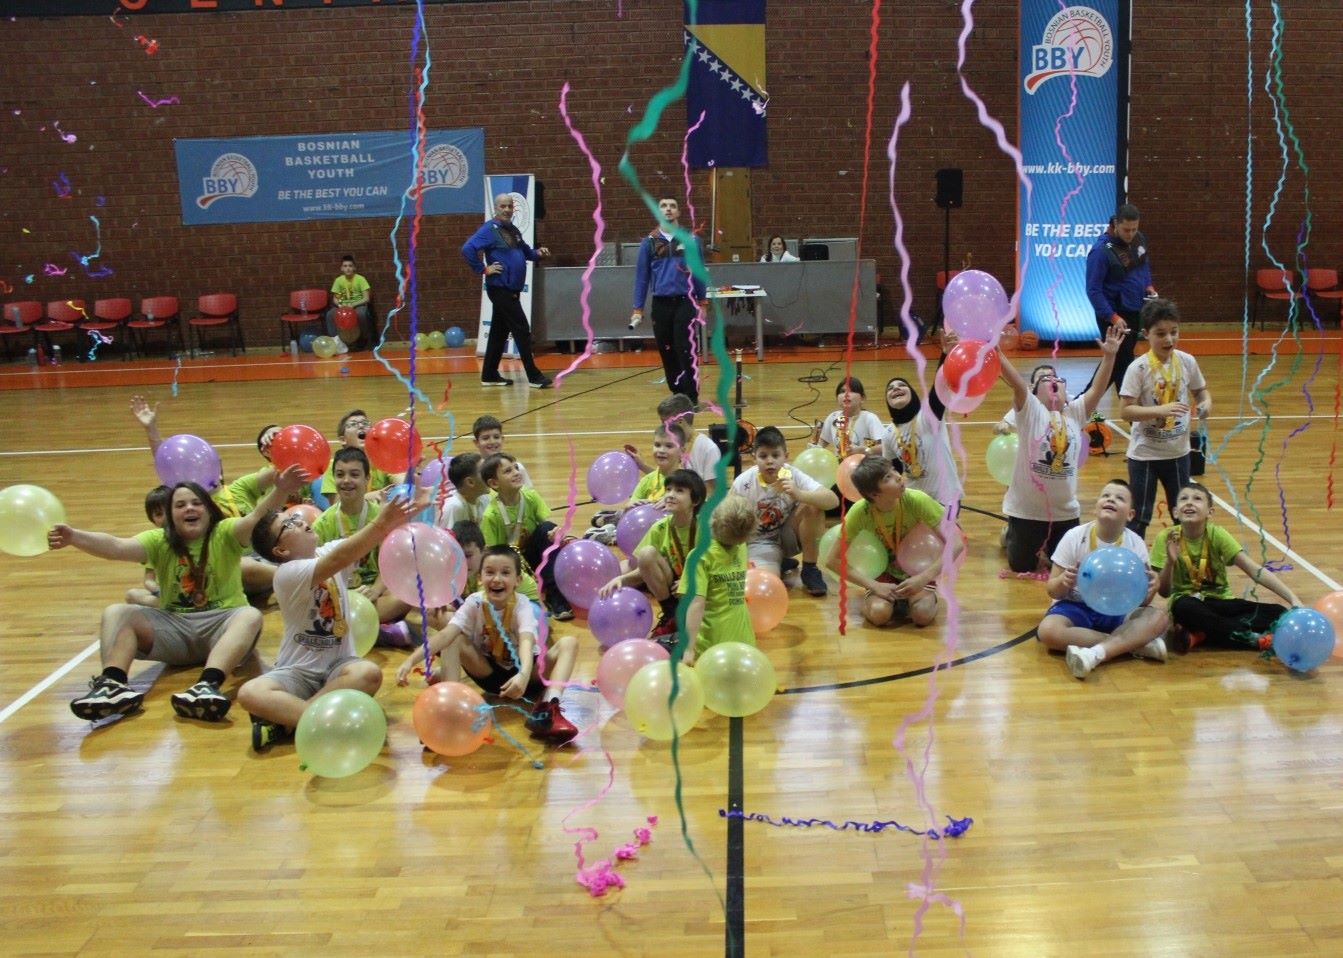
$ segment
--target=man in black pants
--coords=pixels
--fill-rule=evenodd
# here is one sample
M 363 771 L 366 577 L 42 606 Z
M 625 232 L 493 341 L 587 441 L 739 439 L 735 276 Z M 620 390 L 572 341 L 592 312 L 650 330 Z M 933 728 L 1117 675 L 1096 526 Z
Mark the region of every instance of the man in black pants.
M 495 197 L 495 216 L 480 227 L 462 247 L 462 255 L 473 271 L 485 277 L 486 292 L 494 309 L 481 370 L 481 386 L 512 386 L 512 380 L 499 376 L 499 366 L 508 338 L 512 336 L 532 388 L 548 388 L 553 384 L 535 364 L 532 352 L 530 325 L 519 300 L 526 283 L 526 264 L 550 255 L 546 247 L 532 248 L 527 244 L 518 228 L 513 225 L 514 201 L 511 194 L 501 193 Z
M 663 221 L 641 241 L 637 262 L 630 329 L 634 328 L 642 321 L 644 304 L 651 289 L 653 329 L 663 364 L 667 387 L 672 394 L 685 394 L 694 402 L 698 402 L 699 384 L 696 372 L 692 325 L 698 310 L 705 305 L 705 285 L 699 278 L 692 275 L 685 261 L 685 249 L 680 239 L 674 235 L 679 218 L 679 203 L 675 197 L 659 197 L 658 208 Z M 699 247 L 702 259 L 702 243 Z

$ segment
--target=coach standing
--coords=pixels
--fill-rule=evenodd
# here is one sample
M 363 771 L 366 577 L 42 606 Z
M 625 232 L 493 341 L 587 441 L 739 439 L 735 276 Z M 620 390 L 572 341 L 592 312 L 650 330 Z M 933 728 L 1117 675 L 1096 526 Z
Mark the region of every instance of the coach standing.
M 1111 324 L 1124 323 L 1127 331 L 1115 360 L 1111 383 L 1117 389 L 1133 359 L 1136 341 L 1140 333 L 1138 317 L 1145 299 L 1157 296 L 1152 281 L 1146 238 L 1139 230 L 1139 210 L 1131 204 L 1121 204 L 1110 221 L 1106 233 L 1097 239 L 1088 254 L 1086 266 L 1086 292 L 1096 314 L 1100 337 L 1103 341 Z
M 692 326 L 698 311 L 705 303 L 705 284 L 691 273 L 685 259 L 685 248 L 674 234 L 678 228 L 679 204 L 676 198 L 664 195 L 658 199 L 660 222 L 641 242 L 637 261 L 630 329 L 642 322 L 644 304 L 651 290 L 653 331 L 662 359 L 667 386 L 670 392 L 683 394 L 698 403 L 699 386 L 695 365 Z M 704 247 L 699 246 L 702 261 Z

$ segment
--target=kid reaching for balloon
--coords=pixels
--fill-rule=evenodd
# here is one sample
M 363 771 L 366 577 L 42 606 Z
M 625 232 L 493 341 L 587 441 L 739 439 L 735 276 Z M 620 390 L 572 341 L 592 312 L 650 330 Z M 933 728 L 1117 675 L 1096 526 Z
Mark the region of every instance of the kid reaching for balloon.
M 939 529 L 946 509 L 927 494 L 906 488 L 901 462 L 868 456 L 852 471 L 852 482 L 863 499 L 848 511 L 841 529 L 844 542 L 852 547 L 864 533 L 877 538 L 877 563 L 869 563 L 866 556 L 848 556 L 841 572 L 840 533 L 836 534 L 823 559 L 827 567 L 851 583 L 866 590 L 862 605 L 864 619 L 873 626 L 884 626 L 899 618 L 908 618 L 915 626 L 926 626 L 935 619 L 939 605 L 935 582 L 942 569 L 944 540 Z M 964 545 L 958 539 L 952 557 L 959 556 Z
M 1162 530 L 1156 537 L 1150 552 L 1150 562 L 1159 575 L 1159 594 L 1170 597 L 1169 609 L 1173 623 L 1167 640 L 1173 650 L 1182 653 L 1202 645 L 1227 645 L 1259 649 L 1264 647 L 1263 636 L 1286 610 L 1281 605 L 1234 598 L 1228 580 L 1228 567 L 1234 565 L 1254 581 L 1275 593 L 1291 608 L 1303 605 L 1294 592 L 1273 573 L 1251 558 L 1232 534 L 1210 521 L 1213 510 L 1212 496 L 1207 487 L 1189 480 L 1179 490 L 1172 513 L 1178 525 Z
M 301 513 L 270 511 L 253 528 L 250 541 L 257 554 L 278 564 L 274 580 L 275 597 L 283 618 L 283 637 L 274 669 L 242 685 L 237 700 L 252 716 L 252 749 L 261 752 L 276 742 L 289 740 L 308 705 L 318 696 L 337 689 L 355 689 L 374 696 L 382 682 L 381 667 L 356 655 L 350 615 L 347 574 L 395 528 L 409 521 L 428 501 L 428 490 L 422 490 L 420 500 L 393 499 L 347 536 L 323 542 L 315 527 L 308 524 Z
M 553 636 L 541 658 L 537 649 L 538 626 L 535 605 L 516 593 L 522 569 L 520 556 L 508 545 L 490 545 L 483 552 L 480 575 L 481 590 L 468 596 L 444 629 L 429 634 L 429 655 L 442 654 L 442 666 L 426 673 L 427 683 L 459 681 L 463 669 L 483 691 L 509 699 L 527 698 L 537 702 L 524 724 L 533 737 L 554 744 L 564 744 L 577 736 L 577 728 L 564 717 L 560 703 L 561 691 L 571 678 L 577 654 L 577 639 L 574 635 Z M 397 685 L 406 685 L 415 666 L 424 666 L 424 648 L 420 648 L 403 662 L 396 675 Z
M 747 544 L 751 539 L 757 526 L 756 509 L 747 499 L 729 493 L 710 515 L 711 543 L 691 572 L 686 572 L 686 584 L 693 596 L 686 610 L 686 634 L 692 638 L 681 658 L 688 665 L 712 646 L 725 642 L 739 642 L 754 646 L 756 642 L 752 624 L 745 600 L 745 586 L 748 564 Z
M 1103 487 L 1095 505 L 1095 519 L 1066 532 L 1052 556 L 1052 570 L 1046 588 L 1053 602 L 1037 628 L 1037 637 L 1051 651 L 1065 653 L 1066 663 L 1075 678 L 1084 679 L 1096 666 L 1126 653 L 1164 662 L 1168 654 L 1162 636 L 1170 622 L 1166 613 L 1150 604 L 1157 590 L 1157 577 L 1147 565 L 1147 552 L 1143 539 L 1125 527 L 1133 514 L 1131 490 L 1123 480 L 1112 480 Z M 1121 582 L 1114 572 L 1087 588 L 1115 591 L 1122 606 L 1141 596 L 1141 603 L 1123 614 L 1107 614 L 1092 607 L 1078 587 L 1078 572 L 1089 555 L 1108 547 L 1118 547 L 1139 556 L 1146 574 L 1143 582 Z

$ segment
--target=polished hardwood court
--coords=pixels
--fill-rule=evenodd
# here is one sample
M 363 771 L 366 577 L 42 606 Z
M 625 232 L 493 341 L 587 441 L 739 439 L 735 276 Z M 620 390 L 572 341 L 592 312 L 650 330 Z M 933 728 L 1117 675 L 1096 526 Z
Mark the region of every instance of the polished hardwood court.
M 1079 682 L 1029 635 L 1048 602 L 1039 580 L 1000 575 L 1001 490 L 984 469 L 984 449 L 1010 394 L 1000 382 L 956 430 L 966 455 L 965 563 L 942 580 L 949 602 L 932 627 L 863 628 L 852 601 L 842 632 L 836 595 L 817 600 L 794 588 L 785 622 L 758 641 L 777 669 L 782 694 L 739 727 L 709 713 L 679 744 L 679 778 L 670 745 L 644 740 L 590 688 L 599 650 L 580 620 L 554 627 L 583 637 L 579 669 L 563 703 L 582 736 L 558 751 L 530 741 L 516 712 L 499 710 L 504 734 L 463 760 L 423 754 L 410 720 L 415 691 L 392 681 L 403 653 L 379 650 L 389 743 L 371 767 L 349 779 L 325 780 L 300 771 L 292 744 L 253 754 L 244 710 L 215 725 L 176 718 L 167 699 L 197 674 L 138 662 L 131 683 L 151 690 L 142 713 L 95 728 L 72 717 L 67 704 L 99 670 L 94 642 L 100 611 L 138 581 L 140 569 L 67 550 L 29 559 L 0 556 L 0 924 L 4 954 L 477 955 L 810 955 L 1207 956 L 1340 955 L 1343 941 L 1343 668 L 1336 659 L 1306 676 L 1247 652 L 1201 651 L 1160 664 L 1125 658 Z M 162 433 L 193 432 L 217 445 L 229 477 L 260 467 L 252 439 L 264 423 L 309 422 L 333 438 L 340 414 L 359 406 L 377 420 L 407 406 L 406 388 L 365 354 L 328 362 L 261 355 L 144 364 L 106 360 L 33 373 L 20 365 L 0 367 L 9 410 L 0 455 L 0 486 L 36 482 L 60 496 L 72 525 L 130 535 L 145 527 L 141 498 L 157 480 L 127 399 L 138 391 L 159 402 Z M 1307 603 L 1339 587 L 1341 506 L 1329 506 L 1340 334 L 1284 345 L 1254 404 L 1244 396 L 1268 361 L 1273 338 L 1257 335 L 1242 358 L 1238 331 L 1219 328 L 1185 336 L 1212 384 L 1214 449 L 1246 418 L 1205 478 L 1222 500 L 1214 516 L 1256 555 L 1292 567 L 1281 574 Z M 421 357 L 419 415 L 426 437 L 464 433 L 447 450 L 470 448 L 469 421 L 487 411 L 505 420 L 506 440 L 557 513 L 567 502 L 572 456 L 579 486 L 593 456 L 631 441 L 647 450 L 664 386 L 652 352 L 597 356 L 552 391 L 479 388 L 476 361 L 464 353 Z M 745 419 L 782 427 L 798 452 L 813 421 L 831 411 L 845 356 L 832 344 L 770 349 L 766 363 L 745 362 Z M 934 843 L 891 829 L 875 833 L 741 823 L 740 898 L 735 897 L 727 802 L 735 765 L 744 811 L 798 819 L 898 821 L 921 829 L 971 817 L 963 836 Z M 593 899 L 576 882 L 574 844 L 593 828 L 586 860 L 609 858 L 655 815 L 652 843 L 617 868 L 628 886 Z M 883 383 L 915 369 L 900 347 L 856 351 L 852 367 L 884 421 Z M 1084 519 L 1106 477 L 1125 475 L 1122 438 L 1081 472 Z M 1057 362 L 1076 389 L 1088 379 L 1096 353 L 1065 349 Z M 259 649 L 269 663 L 280 640 L 280 615 L 271 605 Z M 741 940 L 727 941 L 724 902 L 742 909 Z M 1049 356 L 1043 350 L 1014 357 L 1024 372 Z M 551 375 L 574 357 L 545 357 Z M 577 508 L 580 533 L 596 506 Z

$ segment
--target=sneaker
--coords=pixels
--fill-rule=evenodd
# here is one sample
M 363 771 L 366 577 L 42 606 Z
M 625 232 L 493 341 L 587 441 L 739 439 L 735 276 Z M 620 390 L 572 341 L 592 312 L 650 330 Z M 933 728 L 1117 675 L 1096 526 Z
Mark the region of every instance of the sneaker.
M 501 377 L 489 379 L 482 379 L 480 382 L 481 387 L 508 386 L 513 385 L 513 380 Z
M 568 621 L 574 619 L 574 614 L 570 604 L 558 590 L 546 597 L 545 604 L 551 618 L 557 621 Z
M 206 681 L 200 681 L 183 691 L 171 695 L 171 703 L 174 710 L 181 717 L 213 722 L 222 720 L 230 709 L 231 702 L 217 687 Z
M 543 375 L 536 379 L 529 379 L 528 383 L 530 388 L 535 389 L 545 389 L 553 387 L 553 380 Z
M 797 559 L 793 557 L 784 557 L 780 563 L 780 571 L 779 576 L 782 578 L 799 567 L 799 563 Z
M 616 540 L 617 526 L 613 523 L 607 523 L 599 527 L 591 528 L 584 533 L 583 539 L 593 540 L 608 546 L 615 544 Z
M 1188 630 L 1185 626 L 1178 624 L 1173 624 L 1167 632 L 1164 642 L 1168 650 L 1183 655 L 1191 651 L 1206 640 L 1204 633 Z
M 1156 637 L 1140 648 L 1131 653 L 1136 657 L 1166 663 L 1168 656 L 1166 645 L 1162 637 Z
M 803 585 L 809 595 L 817 597 L 827 596 L 828 592 L 828 587 L 820 570 L 814 563 L 810 563 L 802 565 L 800 576 Z
M 594 527 L 600 527 L 609 524 L 613 524 L 617 523 L 620 516 L 619 512 L 615 510 L 602 510 L 593 515 L 590 525 Z
M 283 726 L 253 716 L 251 720 L 252 726 L 252 749 L 257 752 L 262 752 L 270 748 L 274 744 L 292 741 L 293 733 Z
M 128 715 L 140 708 L 145 694 L 135 691 L 125 684 L 105 676 L 95 676 L 90 679 L 88 692 L 72 701 L 69 706 L 74 715 L 86 721 L 97 721 L 115 715 Z
M 662 615 L 650 634 L 649 638 L 659 642 L 666 636 L 670 635 L 674 637 L 677 631 L 677 621 L 675 612 L 670 612 Z
M 409 649 L 415 646 L 409 627 L 404 620 L 380 625 L 374 646 L 401 649 Z
M 1075 678 L 1084 679 L 1099 664 L 1100 660 L 1097 651 L 1090 647 L 1082 647 L 1069 645 L 1067 648 L 1065 657 L 1067 666 Z
M 525 722 L 525 726 L 533 738 L 539 739 L 551 744 L 562 745 L 572 740 L 578 734 L 578 730 L 563 714 L 558 701 L 554 699 L 538 703 Z

